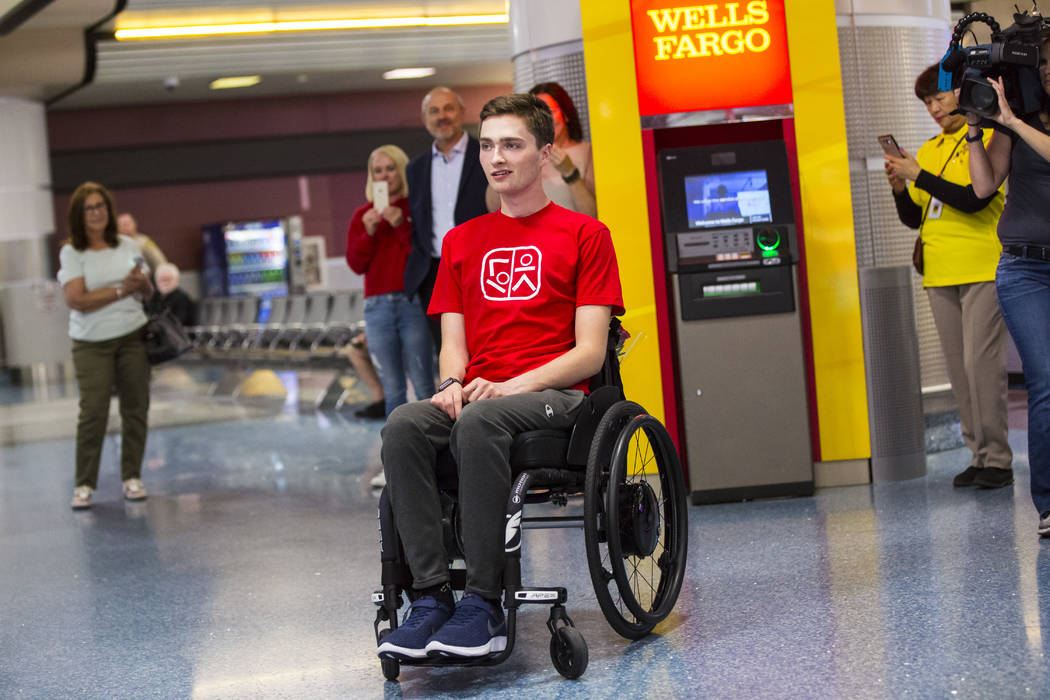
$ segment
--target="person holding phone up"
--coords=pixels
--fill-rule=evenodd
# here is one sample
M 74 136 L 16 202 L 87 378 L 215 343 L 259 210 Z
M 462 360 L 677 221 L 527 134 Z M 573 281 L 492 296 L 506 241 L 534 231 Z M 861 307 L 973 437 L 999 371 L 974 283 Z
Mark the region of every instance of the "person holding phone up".
M 409 157 L 395 145 L 383 145 L 373 150 L 368 159 L 365 195 L 368 203 L 355 210 L 349 225 L 346 258 L 351 269 L 364 276 L 366 337 L 372 361 L 378 373 L 384 394 L 386 416 L 407 400 L 406 373 L 419 400 L 428 399 L 435 393 L 433 345 L 422 307 L 417 299 L 404 293 L 404 270 L 411 246 L 412 229 L 405 172 Z
M 956 112 L 958 105 L 955 92 L 937 90 L 939 67 L 936 63 L 919 74 L 913 90 L 942 131 L 921 146 L 915 158 L 905 152 L 885 154 L 885 168 L 901 222 L 920 231 L 922 243 L 923 279 L 959 413 L 963 439 L 971 453 L 970 464 L 952 480 L 955 487 L 1001 488 L 1013 483 L 1012 452 L 1007 440 L 1007 380 L 1005 362 L 1005 326 L 1000 312 L 994 279 L 1001 248 L 995 232 L 1005 201 L 1001 189 L 992 188 L 983 196 L 976 195 L 968 170 L 967 127 L 965 115 Z M 992 136 L 990 131 L 979 136 L 986 141 Z
M 89 509 L 98 480 L 101 452 L 107 426 L 112 392 L 115 385 L 121 419 L 121 475 L 125 500 L 143 500 L 147 494 L 140 477 L 147 434 L 147 418 L 150 399 L 150 371 L 144 338 L 147 319 L 141 300 L 152 297 L 153 288 L 146 273 L 141 251 L 135 240 L 117 233 L 114 200 L 104 186 L 86 181 L 73 192 L 69 208 L 70 240 L 61 248 L 58 278 L 70 311 L 69 332 L 72 339 L 72 358 L 80 398 L 75 451 L 76 470 L 72 509 Z

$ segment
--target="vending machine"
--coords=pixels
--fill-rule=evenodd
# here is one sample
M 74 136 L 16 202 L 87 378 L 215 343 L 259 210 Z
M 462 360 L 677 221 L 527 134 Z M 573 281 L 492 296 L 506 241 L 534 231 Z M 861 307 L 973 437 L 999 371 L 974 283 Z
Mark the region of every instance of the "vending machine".
M 303 291 L 301 244 L 302 236 L 302 222 L 299 216 L 278 219 L 231 222 L 210 225 L 202 228 L 203 244 L 203 294 L 210 297 L 252 295 L 267 298 Z

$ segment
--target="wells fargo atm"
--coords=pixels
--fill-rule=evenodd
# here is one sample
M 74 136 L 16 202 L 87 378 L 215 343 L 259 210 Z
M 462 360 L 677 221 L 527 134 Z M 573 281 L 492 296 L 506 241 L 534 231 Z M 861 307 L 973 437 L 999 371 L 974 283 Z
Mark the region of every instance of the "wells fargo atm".
M 798 242 L 788 158 L 783 141 L 747 141 L 661 149 L 657 152 L 663 244 L 666 259 L 676 367 L 676 394 L 693 502 L 700 503 L 813 493 L 813 478 L 803 341 L 797 280 Z
M 666 421 L 676 432 L 694 503 L 812 494 L 814 487 L 814 432 L 811 418 L 812 370 L 808 365 L 805 287 L 798 270 L 804 261 L 791 77 L 784 0 L 712 1 L 697 6 L 657 0 L 631 0 L 631 22 L 648 205 L 654 283 L 661 344 L 670 347 L 670 358 L 661 365 Z

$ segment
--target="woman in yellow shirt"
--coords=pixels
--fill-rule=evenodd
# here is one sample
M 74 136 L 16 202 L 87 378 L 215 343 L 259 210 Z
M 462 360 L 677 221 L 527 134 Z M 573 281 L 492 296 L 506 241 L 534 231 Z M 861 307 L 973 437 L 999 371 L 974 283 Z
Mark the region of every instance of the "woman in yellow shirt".
M 886 156 L 886 170 L 901 221 L 911 228 L 919 228 L 924 250 L 924 284 L 946 362 L 952 390 L 958 406 L 963 438 L 972 455 L 969 466 L 954 478 L 954 486 L 1003 487 L 1013 483 L 1012 452 L 1007 440 L 1007 383 L 1005 363 L 1005 326 L 1000 313 L 994 280 L 1001 249 L 996 231 L 1004 200 L 1001 189 L 982 199 L 974 193 L 968 169 L 967 128 L 965 115 L 955 112 L 958 106 L 954 92 L 937 90 L 938 68 L 937 63 L 919 74 L 914 90 L 942 131 L 924 144 L 914 158 L 905 152 L 902 157 Z M 981 136 L 985 141 L 991 137 L 990 129 Z

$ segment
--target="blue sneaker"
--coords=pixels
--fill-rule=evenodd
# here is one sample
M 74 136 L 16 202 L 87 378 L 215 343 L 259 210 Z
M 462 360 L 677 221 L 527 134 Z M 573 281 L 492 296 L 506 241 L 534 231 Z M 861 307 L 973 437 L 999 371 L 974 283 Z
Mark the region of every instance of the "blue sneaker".
M 385 636 L 381 641 L 376 652 L 379 656 L 396 660 L 425 658 L 427 656 L 426 645 L 431 636 L 450 619 L 452 611 L 432 596 L 422 596 L 411 604 L 405 618 L 400 626 Z
M 454 614 L 430 639 L 425 648 L 428 654 L 434 656 L 467 657 L 480 657 L 505 650 L 507 642 L 507 630 L 503 609 L 498 605 L 492 606 L 481 597 L 469 592 L 456 605 Z

